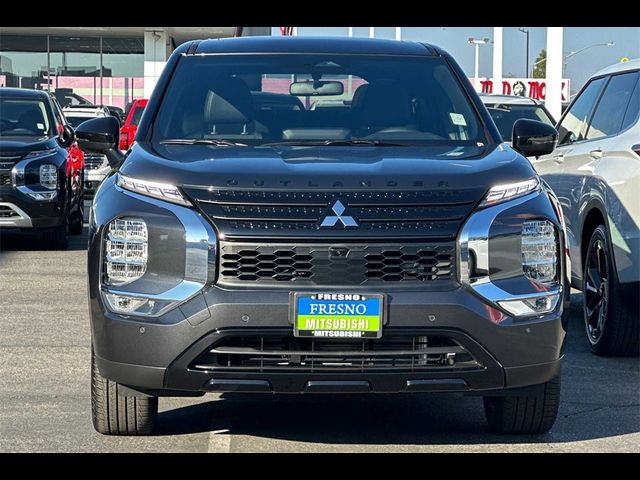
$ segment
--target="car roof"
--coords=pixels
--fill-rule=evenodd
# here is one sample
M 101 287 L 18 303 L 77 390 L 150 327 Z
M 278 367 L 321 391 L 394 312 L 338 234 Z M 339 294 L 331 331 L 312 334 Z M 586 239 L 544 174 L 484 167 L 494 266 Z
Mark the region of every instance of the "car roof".
M 106 115 L 105 108 L 98 106 L 91 107 L 87 106 L 83 107 L 73 106 L 66 106 L 62 109 L 65 114 L 73 113 L 74 114 L 79 114 L 92 115 L 101 114 Z
M 48 98 L 48 93 L 47 91 L 28 89 L 22 88 L 4 87 L 0 87 L 0 95 L 3 96 L 21 98 L 30 98 L 43 99 Z
M 516 96 L 512 95 L 486 94 L 479 94 L 481 99 L 484 104 L 491 104 L 498 103 L 502 104 L 521 105 L 541 105 L 543 103 L 529 97 Z
M 244 37 L 211 39 L 203 40 L 191 46 L 187 54 L 230 53 L 332 53 L 353 54 L 410 55 L 433 56 L 437 55 L 436 49 L 430 45 L 411 41 L 402 41 L 379 39 L 344 37 L 322 37 L 306 36 L 302 37 L 280 36 L 257 36 L 253 37 Z
M 640 58 L 638 59 L 634 59 L 627 62 L 622 63 L 620 62 L 616 64 L 607 67 L 599 71 L 591 77 L 596 77 L 615 73 L 619 73 L 627 71 L 637 70 L 640 69 Z

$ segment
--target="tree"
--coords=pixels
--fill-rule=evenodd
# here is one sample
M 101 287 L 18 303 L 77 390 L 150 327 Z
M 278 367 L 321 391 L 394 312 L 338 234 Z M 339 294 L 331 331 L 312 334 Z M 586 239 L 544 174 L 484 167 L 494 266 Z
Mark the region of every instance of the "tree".
M 546 49 L 542 49 L 538 55 L 534 64 L 533 73 L 533 78 L 546 78 Z

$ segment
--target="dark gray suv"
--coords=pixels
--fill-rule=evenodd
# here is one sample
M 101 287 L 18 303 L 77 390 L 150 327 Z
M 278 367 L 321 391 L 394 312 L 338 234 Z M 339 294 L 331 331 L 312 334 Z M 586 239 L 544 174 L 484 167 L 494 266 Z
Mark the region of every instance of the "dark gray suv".
M 118 124 L 109 117 L 80 124 L 77 135 L 83 149 L 108 156 L 114 170 L 96 192 L 90 219 L 89 288 L 92 334 L 92 399 L 94 428 L 105 434 L 147 434 L 154 428 L 160 396 L 201 395 L 207 392 L 340 393 L 455 392 L 483 396 L 489 425 L 498 432 L 541 433 L 552 427 L 558 410 L 561 365 L 566 329 L 562 314 L 569 294 L 564 230 L 559 204 L 525 157 L 551 152 L 558 135 L 553 127 L 525 118 L 514 125 L 514 149 L 504 144 L 488 113 L 456 62 L 440 48 L 419 43 L 361 39 L 264 37 L 190 42 L 178 48 L 169 60 L 141 120 L 134 145 L 124 156 L 118 150 Z

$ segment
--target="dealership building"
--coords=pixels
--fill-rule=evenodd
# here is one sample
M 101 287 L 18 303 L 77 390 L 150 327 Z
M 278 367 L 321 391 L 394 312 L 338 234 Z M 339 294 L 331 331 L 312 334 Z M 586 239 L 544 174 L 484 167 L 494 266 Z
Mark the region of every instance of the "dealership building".
M 68 89 L 92 103 L 124 107 L 134 98 L 149 98 L 168 57 L 178 45 L 192 39 L 281 34 L 297 35 L 299 27 L 0 27 L 0 86 L 31 88 L 47 90 Z M 514 83 L 521 83 L 526 89 L 525 95 L 545 101 L 547 107 L 556 118 L 560 117 L 561 103 L 569 99 L 569 81 L 562 78 L 563 27 L 547 27 L 546 79 L 505 79 L 502 72 L 503 52 L 503 27 L 493 27 L 493 66 L 491 78 L 477 78 L 477 73 L 471 80 L 477 90 L 489 93 L 511 93 Z M 396 39 L 404 38 L 404 29 L 400 27 L 346 27 L 329 29 L 331 34 Z M 476 73 L 478 51 L 476 46 Z
M 0 27 L 0 86 L 53 90 L 59 88 L 71 89 L 77 94 L 96 104 L 114 105 L 122 108 L 134 98 L 149 98 L 168 56 L 177 46 L 186 41 L 197 38 L 220 38 L 236 36 L 271 35 L 271 27 Z

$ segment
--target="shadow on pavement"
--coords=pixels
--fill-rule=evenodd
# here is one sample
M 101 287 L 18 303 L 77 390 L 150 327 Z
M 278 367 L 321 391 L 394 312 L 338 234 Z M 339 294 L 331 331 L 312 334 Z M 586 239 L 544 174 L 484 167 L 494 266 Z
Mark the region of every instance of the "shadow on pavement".
M 0 232 L 0 255 L 5 252 L 26 251 L 48 251 L 45 242 L 41 233 L 33 233 L 6 231 Z M 69 238 L 69 246 L 67 251 L 71 251 L 86 250 L 88 242 L 87 226 L 85 225 L 82 235 L 71 235 Z

